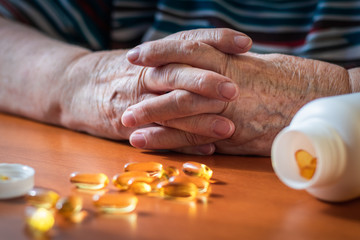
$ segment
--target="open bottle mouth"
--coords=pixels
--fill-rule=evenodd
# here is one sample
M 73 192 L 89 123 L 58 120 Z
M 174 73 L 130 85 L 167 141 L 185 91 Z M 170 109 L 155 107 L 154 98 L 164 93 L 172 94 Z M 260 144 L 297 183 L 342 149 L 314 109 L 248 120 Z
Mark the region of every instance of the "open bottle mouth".
M 302 133 L 298 131 L 294 131 L 290 130 L 292 131 L 281 132 L 275 140 L 273 145 L 272 152 L 272 160 L 273 168 L 275 172 L 282 182 L 288 186 L 295 189 L 304 189 L 309 187 L 313 185 L 317 181 L 319 165 L 322 163 L 318 161 L 314 173 L 311 178 L 307 178 L 301 175 L 301 169 L 297 163 L 296 154 L 299 151 L 305 151 L 309 154 L 315 158 L 319 158 L 317 154 L 313 145 L 308 137 Z
M 20 164 L 0 163 L 0 199 L 6 199 L 18 197 L 25 195 L 29 191 L 34 187 L 34 178 L 35 170 L 28 166 Z
M 305 189 L 311 187 L 318 187 L 335 182 L 342 174 L 345 168 L 345 146 L 341 138 L 333 128 L 322 121 L 313 120 L 296 127 L 288 127 L 281 131 L 275 139 L 272 148 L 272 160 L 273 168 L 280 180 L 288 186 L 295 189 Z M 299 150 L 304 151 L 314 158 L 316 158 L 316 165 L 312 176 L 307 178 L 302 173 L 302 168 L 296 158 L 296 154 Z

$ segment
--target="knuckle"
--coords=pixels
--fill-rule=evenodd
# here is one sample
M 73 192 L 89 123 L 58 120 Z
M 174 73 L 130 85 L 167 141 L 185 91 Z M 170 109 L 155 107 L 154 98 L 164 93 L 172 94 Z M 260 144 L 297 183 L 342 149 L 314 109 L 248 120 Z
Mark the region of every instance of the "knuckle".
M 192 94 L 184 90 L 175 90 L 174 93 L 174 107 L 175 107 L 177 112 L 181 114 L 183 114 L 188 110 L 192 108 L 196 102 Z
M 182 31 L 177 34 L 178 35 L 178 39 L 181 40 L 188 40 L 189 38 L 189 32 L 187 31 Z
M 194 86 L 197 92 L 203 92 L 207 90 L 209 85 L 210 85 L 214 78 L 214 75 L 210 72 L 204 72 L 197 74 L 194 79 Z
M 181 49 L 186 55 L 190 55 L 195 54 L 193 53 L 197 51 L 201 48 L 202 44 L 201 42 L 197 41 L 184 41 L 182 45 Z
M 175 88 L 177 81 L 179 78 L 179 71 L 172 65 L 166 65 L 160 67 L 154 68 L 150 68 L 147 72 L 147 76 L 149 81 L 151 81 L 153 86 L 154 85 L 161 84 L 161 85 L 165 84 L 167 86 L 165 90 L 164 88 L 163 91 L 171 90 Z

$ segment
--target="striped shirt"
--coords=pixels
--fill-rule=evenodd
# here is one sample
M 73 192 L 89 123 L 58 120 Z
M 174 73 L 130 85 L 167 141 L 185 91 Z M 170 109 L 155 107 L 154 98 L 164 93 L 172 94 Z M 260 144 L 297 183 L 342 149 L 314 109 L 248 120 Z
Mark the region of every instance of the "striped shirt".
M 142 42 L 161 38 L 175 32 L 199 28 L 214 28 L 225 27 L 234 29 L 245 33 L 253 39 L 253 46 L 251 51 L 259 53 L 282 53 L 331 62 L 348 68 L 360 66 L 360 0 L 209 0 L 43 0 L 0 0 L 0 15 L 16 20 L 35 27 L 55 38 L 90 48 L 94 50 L 124 48 L 132 47 Z

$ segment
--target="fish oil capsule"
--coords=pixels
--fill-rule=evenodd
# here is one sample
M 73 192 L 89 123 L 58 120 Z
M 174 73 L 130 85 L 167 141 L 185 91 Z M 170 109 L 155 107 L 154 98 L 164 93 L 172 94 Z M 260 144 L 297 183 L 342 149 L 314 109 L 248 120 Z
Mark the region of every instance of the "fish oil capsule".
M 56 204 L 56 210 L 57 208 L 59 214 L 63 216 L 66 220 L 68 220 L 72 222 L 80 222 L 86 216 L 85 211 L 82 211 L 83 205 L 83 201 L 81 197 L 73 195 L 70 196 L 61 198 Z
M 163 185 L 167 183 L 168 181 L 168 179 L 164 177 L 160 178 L 153 179 L 155 180 L 150 184 L 152 191 L 152 192 L 157 193 L 155 192 L 160 192 L 161 189 Z
M 89 190 L 97 190 L 105 188 L 108 185 L 109 181 L 108 177 L 105 174 L 101 173 L 81 173 L 75 172 L 70 175 L 70 182 L 74 184 L 77 188 Z
M 129 181 L 130 179 L 139 178 L 144 178 L 149 177 L 149 174 L 145 172 L 135 171 L 131 171 L 129 172 L 125 172 L 114 176 L 112 181 L 113 181 L 114 186 L 121 190 L 127 190 L 129 187 Z
M 163 165 L 159 163 L 155 162 L 136 162 L 132 163 L 128 163 L 124 166 L 124 170 L 125 172 L 134 171 L 139 171 L 146 172 L 152 177 L 161 177 L 163 174 Z
M 129 190 L 136 194 L 146 194 L 150 192 L 151 192 L 152 188 L 151 185 L 145 182 L 132 182 L 134 183 L 130 184 Z
M 163 184 L 159 184 L 159 186 L 161 193 L 165 198 L 179 200 L 183 200 L 190 201 L 195 199 L 197 195 L 198 191 L 198 190 L 195 184 L 190 182 L 167 182 Z
M 101 212 L 112 214 L 125 213 L 133 212 L 137 205 L 138 201 L 137 197 L 135 195 L 127 193 L 106 193 L 102 195 L 94 195 L 93 198 L 93 202 L 95 207 Z
M 180 173 L 179 169 L 173 166 L 169 166 L 164 169 L 164 174 L 167 179 L 168 179 L 174 176 L 178 176 Z
M 209 189 L 209 187 L 210 183 L 204 179 L 203 178 L 188 176 L 174 176 L 169 179 L 169 183 L 170 182 L 182 184 L 180 183 L 192 183 L 196 185 L 199 194 L 200 193 L 206 193 Z
M 27 207 L 25 212 L 26 216 L 26 222 L 30 229 L 33 230 L 40 232 L 46 232 L 50 230 L 54 225 L 55 221 L 54 215 L 52 211 L 44 208 L 41 208 Z
M 9 177 L 5 175 L 0 175 L 0 181 L 5 181 L 10 180 L 10 177 Z
M 300 174 L 303 178 L 310 180 L 313 176 L 315 172 L 317 163 L 317 158 L 314 157 L 310 154 L 304 150 L 299 150 L 295 152 L 295 157 L 297 164 L 299 168 Z
M 151 192 L 152 188 L 151 189 L 151 184 L 154 180 L 158 178 L 148 177 L 141 177 L 137 176 L 139 177 L 134 177 L 129 179 L 128 183 L 129 187 L 130 190 L 136 194 L 145 194 Z
M 45 208 L 47 209 L 54 208 L 56 204 L 60 197 L 58 193 L 52 190 L 43 188 L 35 188 L 31 190 L 30 190 L 26 196 L 25 195 L 26 202 L 30 205 L 41 208 Z
M 190 176 L 194 176 L 201 177 L 209 181 L 212 176 L 213 172 L 209 167 L 204 164 L 199 163 L 195 162 L 187 162 L 183 164 L 183 168 L 182 169 L 184 173 Z

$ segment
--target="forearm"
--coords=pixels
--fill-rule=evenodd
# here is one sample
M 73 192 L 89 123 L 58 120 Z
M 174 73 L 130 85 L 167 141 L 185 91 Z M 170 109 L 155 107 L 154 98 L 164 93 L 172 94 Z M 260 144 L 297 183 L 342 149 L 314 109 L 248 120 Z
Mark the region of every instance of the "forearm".
M 351 88 L 353 93 L 358 92 L 360 92 L 360 67 L 356 67 L 358 68 L 353 68 L 348 70 L 350 82 Z
M 0 18 L 0 111 L 11 113 L 50 123 L 59 124 L 59 119 L 61 112 L 61 106 L 60 99 L 62 92 L 62 75 L 69 64 L 75 59 L 89 52 L 88 50 L 79 47 L 73 46 L 51 39 L 32 29 L 4 19 Z

